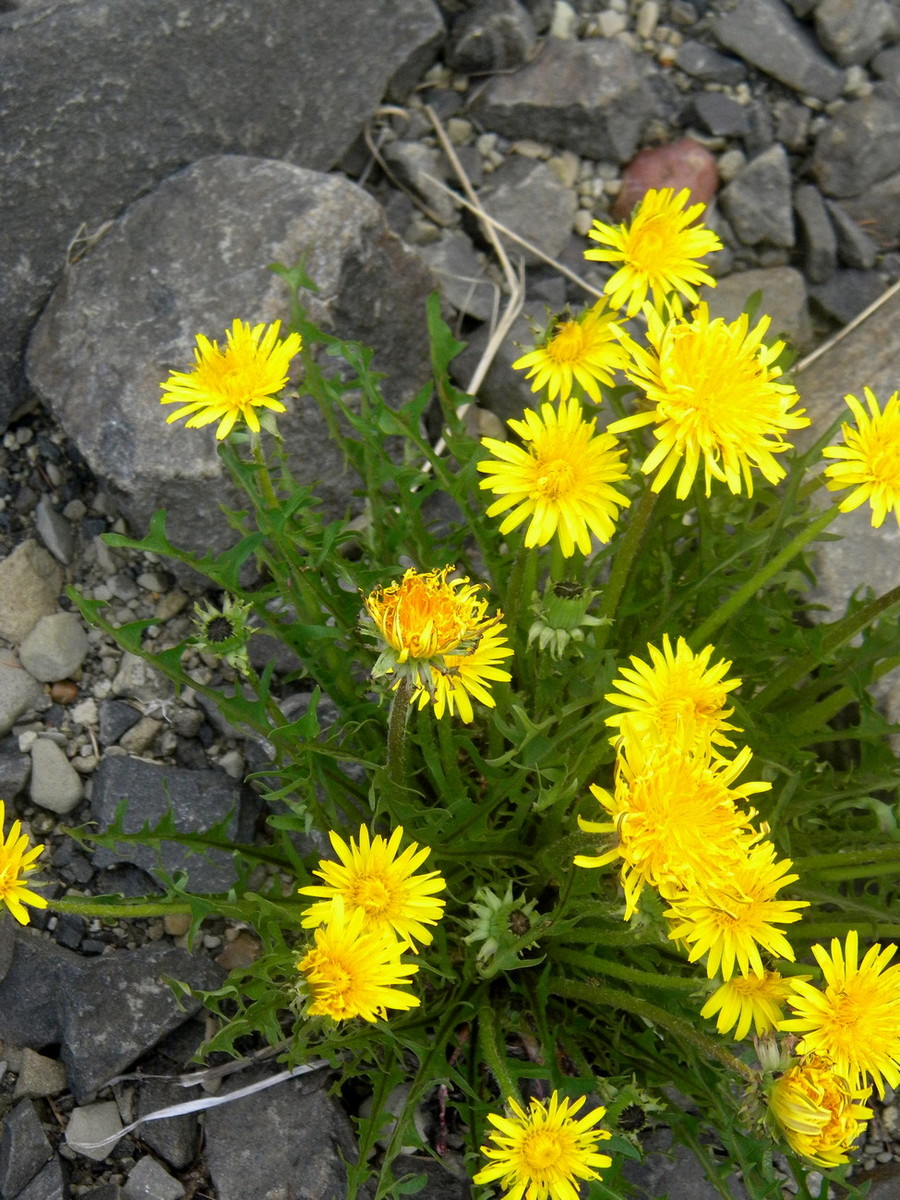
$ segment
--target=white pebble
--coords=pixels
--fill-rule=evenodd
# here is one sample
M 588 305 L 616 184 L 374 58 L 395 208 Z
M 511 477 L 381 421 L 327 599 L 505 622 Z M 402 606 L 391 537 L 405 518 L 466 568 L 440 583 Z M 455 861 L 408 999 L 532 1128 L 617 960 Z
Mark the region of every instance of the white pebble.
M 660 7 L 657 0 L 645 0 L 639 11 L 637 19 L 637 32 L 639 37 L 646 39 L 651 38 L 656 28 L 660 13 Z

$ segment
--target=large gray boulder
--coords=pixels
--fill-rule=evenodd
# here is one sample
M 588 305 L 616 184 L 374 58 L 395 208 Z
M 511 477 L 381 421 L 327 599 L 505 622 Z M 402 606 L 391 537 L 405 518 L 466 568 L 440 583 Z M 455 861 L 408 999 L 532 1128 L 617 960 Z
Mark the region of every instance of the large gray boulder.
M 233 540 L 218 509 L 235 501 L 215 448 L 214 425 L 196 431 L 165 420 L 173 408 L 160 406 L 160 383 L 171 369 L 189 370 L 197 332 L 222 342 L 235 317 L 254 323 L 288 318 L 288 286 L 266 266 L 275 261 L 292 267 L 306 254 L 306 269 L 321 291 L 307 302 L 312 318 L 332 333 L 376 347 L 375 368 L 388 374 L 384 393 L 393 401 L 418 390 L 430 375 L 424 304 L 433 280 L 419 259 L 388 229 L 380 205 L 347 179 L 269 160 L 226 155 L 199 161 L 132 205 L 103 238 L 66 273 L 36 327 L 27 358 L 29 379 L 99 478 L 114 495 L 135 531 L 144 531 L 155 508 L 168 509 L 170 537 L 178 544 L 196 549 L 219 548 Z M 300 398 L 279 421 L 300 483 L 321 483 L 318 493 L 331 513 L 344 510 L 358 481 L 347 469 L 314 402 Z
M 358 0 L 305 0 L 300 4 L 269 0 L 50 0 L 0 16 L 0 178 L 0 431 L 24 399 L 20 356 L 31 324 L 70 258 L 127 205 L 177 170 L 201 158 L 225 152 L 276 158 L 317 170 L 328 170 L 338 162 L 385 95 L 399 97 L 421 77 L 443 40 L 444 26 L 433 0 L 366 0 L 363 20 Z

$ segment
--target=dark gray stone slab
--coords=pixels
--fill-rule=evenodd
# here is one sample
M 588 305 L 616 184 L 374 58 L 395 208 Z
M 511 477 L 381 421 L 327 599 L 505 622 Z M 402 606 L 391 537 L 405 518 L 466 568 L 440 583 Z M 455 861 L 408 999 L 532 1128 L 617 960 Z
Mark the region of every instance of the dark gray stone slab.
M 840 198 L 858 196 L 900 169 L 900 95 L 895 99 L 872 96 L 849 103 L 839 110 L 817 138 L 811 164 L 811 171 L 818 184 L 827 195 Z
M 827 210 L 834 226 L 839 257 L 845 266 L 868 271 L 874 265 L 877 257 L 877 247 L 872 239 L 838 202 L 826 201 Z
M 61 998 L 61 1055 L 71 1090 L 80 1104 L 88 1103 L 109 1079 L 127 1070 L 135 1061 L 200 1009 L 199 1001 L 183 1000 L 180 1007 L 165 978 L 172 978 L 200 988 L 217 987 L 224 973 L 209 959 L 168 944 L 155 943 L 130 951 L 123 951 L 87 961 L 87 968 Z
M 123 207 L 183 166 L 210 154 L 260 154 L 322 171 L 334 167 L 386 93 L 401 93 L 419 79 L 443 40 L 444 25 L 432 0 L 367 0 L 364 20 L 359 20 L 359 0 L 312 0 L 286 5 L 279 0 L 216 0 L 214 20 L 205 0 L 82 0 L 49 2 L 0 15 L 0 173 L 4 178 L 0 209 L 0 429 L 22 400 L 21 355 L 29 326 L 66 266 L 67 248 L 82 249 Z
M 837 266 L 837 236 L 823 198 L 817 188 L 812 185 L 805 185 L 795 189 L 794 204 L 807 279 L 815 283 L 821 283 L 833 275 Z
M 236 842 L 252 840 L 253 807 L 243 811 L 241 786 L 223 772 L 209 770 L 195 771 L 124 756 L 112 756 L 102 760 L 94 776 L 91 811 L 101 833 L 113 824 L 118 806 L 125 800 L 127 808 L 123 823 L 124 832 L 137 832 L 148 824 L 153 829 L 171 809 L 177 829 L 182 832 L 201 832 L 224 820 L 230 813 L 229 834 Z M 233 856 L 226 850 L 191 851 L 185 846 L 170 841 L 162 843 L 158 852 L 152 847 L 122 842 L 114 850 L 101 847 L 93 851 L 93 865 L 102 869 L 116 863 L 131 863 L 154 875 L 159 866 L 169 873 L 179 870 L 187 871 L 191 890 L 199 892 L 226 891 L 237 879 Z
M 750 161 L 735 179 L 721 191 L 719 198 L 722 210 L 740 241 L 752 246 L 765 242 L 782 247 L 793 247 L 795 237 L 792 206 L 790 165 L 784 148 L 776 144 Z
M 4 1117 L 0 1139 L 0 1196 L 15 1200 L 48 1163 L 53 1156 L 53 1150 L 44 1132 L 35 1107 L 30 1099 L 23 1099 Z
M 139 1134 L 141 1141 L 177 1170 L 187 1167 L 196 1158 L 199 1142 L 199 1126 L 196 1114 L 186 1114 L 146 1122 L 140 1127 Z M 200 1087 L 185 1088 L 161 1079 L 146 1078 L 140 1081 L 137 1112 L 135 1116 L 140 1117 L 157 1110 L 197 1098 L 202 1094 Z
M 70 991 L 87 967 L 85 960 L 33 931 L 17 927 L 13 955 L 8 969 L 0 984 L 0 1039 L 16 1046 L 39 1050 L 60 1041 L 60 997 Z
M 887 0 L 853 0 L 852 4 L 844 0 L 820 0 L 815 6 L 815 26 L 818 39 L 824 50 L 841 66 L 865 63 L 889 41 L 895 39 L 898 33 L 897 12 Z
M 69 1194 L 67 1170 L 62 1160 L 54 1156 L 38 1173 L 23 1190 L 16 1195 L 15 1200 L 68 1200 Z
M 833 100 L 841 93 L 844 78 L 843 72 L 821 51 L 810 31 L 797 20 L 782 0 L 724 0 L 713 20 L 713 32 L 723 47 L 802 94 L 809 94 L 825 101 Z
M 836 272 L 825 281 L 810 286 L 810 296 L 826 314 L 842 325 L 846 325 L 877 300 L 884 291 L 884 283 L 878 272 L 846 269 Z
M 154 510 L 165 505 L 173 542 L 199 550 L 221 549 L 235 539 L 221 516 L 220 504 L 242 507 L 217 455 L 214 427 L 194 430 L 167 424 L 159 386 L 170 370 L 189 370 L 198 331 L 221 343 L 236 317 L 254 324 L 288 318 L 289 296 L 286 283 L 266 268 L 275 260 L 294 267 L 306 254 L 306 269 L 320 290 L 306 301 L 312 319 L 333 333 L 375 348 L 374 369 L 385 372 L 384 392 L 389 401 L 414 394 L 431 375 L 424 303 L 435 283 L 420 260 L 388 229 L 382 209 L 365 191 L 343 178 L 264 159 L 230 156 L 201 160 L 132 205 L 98 245 L 67 273 L 35 328 L 28 355 L 29 378 L 97 476 L 116 498 L 135 530 L 144 531 Z M 313 484 L 328 513 L 346 512 L 358 483 L 313 401 L 299 399 L 279 419 L 293 473 L 301 484 Z M 323 369 L 334 372 L 333 361 L 323 357 Z
M 530 12 L 515 0 L 483 0 L 477 6 L 458 18 L 452 28 L 446 54 L 448 65 L 462 73 L 484 73 L 514 68 L 527 61 L 534 51 L 536 43 L 535 25 Z
M 535 138 L 595 159 L 625 163 L 635 154 L 643 128 L 655 112 L 655 102 L 645 82 L 641 60 L 621 42 L 610 40 L 569 41 L 551 37 L 546 40 L 534 60 L 517 71 L 493 79 L 472 105 L 473 114 L 489 129 L 514 138 Z

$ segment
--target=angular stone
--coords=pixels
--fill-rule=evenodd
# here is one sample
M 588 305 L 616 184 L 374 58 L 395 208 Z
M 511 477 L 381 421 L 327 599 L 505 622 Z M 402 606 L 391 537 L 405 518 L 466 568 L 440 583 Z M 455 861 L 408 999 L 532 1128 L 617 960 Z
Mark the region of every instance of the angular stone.
M 900 171 L 873 185 L 860 195 L 847 198 L 842 202 L 847 214 L 866 230 L 881 249 L 893 249 L 900 245 Z
M 35 512 L 35 522 L 37 530 L 47 548 L 61 564 L 67 565 L 72 562 L 74 555 L 74 538 L 70 522 L 53 507 L 49 497 L 45 495 L 38 502 Z
M 476 7 L 464 14 L 453 24 L 446 51 L 447 64 L 454 70 L 466 74 L 489 73 L 518 67 L 530 58 L 536 46 L 536 30 L 531 14 L 516 0 L 483 0 Z
M 644 80 L 639 58 L 620 42 L 603 40 L 571 41 L 550 37 L 536 60 L 515 72 L 492 80 L 472 105 L 474 115 L 489 129 L 514 138 L 532 138 L 600 160 L 626 162 L 634 155 L 644 126 L 655 111 L 655 102 Z
M 14 1093 L 16 1099 L 26 1096 L 32 1099 L 57 1095 L 66 1089 L 65 1067 L 58 1059 L 48 1058 L 27 1047 L 22 1051 L 22 1062 Z
M 304 296 L 311 317 L 330 332 L 375 347 L 374 370 L 385 370 L 384 394 L 390 400 L 414 394 L 430 376 L 424 303 L 434 284 L 424 267 L 387 227 L 381 207 L 362 189 L 342 178 L 272 161 L 235 156 L 201 160 L 133 204 L 99 244 L 68 272 L 37 325 L 28 354 L 30 380 L 137 530 L 144 531 L 155 508 L 167 508 L 169 535 L 175 543 L 203 550 L 220 549 L 235 539 L 221 518 L 220 504 L 242 505 L 217 456 L 214 427 L 194 431 L 166 423 L 159 386 L 169 369 L 189 370 L 197 331 L 222 342 L 235 317 L 257 323 L 288 317 L 289 297 L 285 282 L 266 268 L 274 260 L 294 267 L 306 254 L 306 269 L 321 291 Z M 279 419 L 292 470 L 301 484 L 313 484 L 329 512 L 344 512 L 357 482 L 314 403 L 300 401 Z
M 66 1167 L 58 1157 L 54 1156 L 20 1193 L 16 1196 L 16 1200 L 69 1200 L 70 1192 L 68 1187 Z
M 570 240 L 577 203 L 575 192 L 561 184 L 546 163 L 511 156 L 490 178 L 479 197 L 488 213 L 549 257 L 558 258 Z M 506 239 L 500 234 L 501 241 L 505 241 L 507 250 L 514 258 L 521 255 L 527 265 L 534 265 L 542 261 L 540 257 L 519 244 Z
M 458 222 L 459 216 L 452 198 L 440 184 L 446 182 L 446 167 L 444 157 L 435 149 L 416 141 L 399 140 L 386 144 L 382 152 L 385 163 L 399 184 L 417 195 L 427 208 L 429 215 L 440 226 L 449 226 Z
M 713 19 L 713 32 L 720 43 L 743 59 L 797 91 L 827 101 L 835 99 L 842 91 L 844 74 L 824 55 L 807 28 L 800 24 L 781 0 L 726 0 Z
M 304 1196 L 340 1197 L 346 1194 L 346 1173 L 341 1157 L 355 1161 L 357 1149 L 349 1119 L 337 1101 L 322 1090 L 309 1090 L 316 1085 L 307 1077 L 300 1076 L 207 1112 L 205 1122 L 207 1160 L 217 1200 L 245 1200 L 249 1197 L 264 1197 L 275 1187 Z M 239 1083 L 250 1083 L 261 1077 L 245 1071 Z M 236 1084 L 221 1091 L 235 1090 Z
M 88 651 L 88 640 L 81 618 L 73 612 L 60 612 L 42 617 L 20 646 L 20 657 L 23 665 L 33 677 L 42 682 L 51 682 L 71 677 L 81 666 Z
M 0 204 L 0 275 L 5 285 L 0 311 L 0 429 L 23 398 L 20 355 L 28 328 L 66 266 L 128 204 L 185 164 L 212 154 L 260 154 L 324 172 L 337 163 L 386 94 L 399 98 L 419 79 L 436 54 L 446 31 L 433 0 L 367 0 L 362 20 L 357 0 L 310 0 L 286 7 L 278 0 L 216 0 L 214 20 L 205 0 L 156 0 L 150 7 L 123 0 L 82 0 L 78 3 L 47 3 L 0 14 L 0 124 L 4 129 L 0 168 L 5 183 Z
M 842 325 L 848 324 L 868 307 L 876 302 L 885 290 L 883 280 L 877 271 L 848 270 L 838 271 L 825 281 L 814 284 L 810 289 L 810 296 L 825 313 Z
M 213 988 L 219 984 L 224 974 L 208 959 L 171 945 L 156 943 L 87 960 L 85 970 L 76 977 L 70 990 L 60 998 L 61 1054 L 71 1089 L 79 1103 L 87 1103 L 110 1078 L 127 1070 L 135 1061 L 199 1010 L 199 1002 L 186 997 L 178 1001 L 164 978 L 174 978 L 197 988 Z M 104 997 L 103 1005 L 97 1003 L 98 997 Z
M 816 139 L 810 171 L 824 193 L 838 198 L 859 196 L 900 169 L 900 97 L 871 96 L 849 103 L 839 110 Z
M 819 0 L 815 7 L 815 26 L 818 39 L 824 50 L 841 66 L 865 63 L 887 42 L 895 39 L 898 32 L 896 15 L 891 5 L 884 0 L 853 0 L 852 4 L 844 0 Z
M 44 1167 L 52 1157 L 53 1151 L 41 1125 L 36 1109 L 30 1099 L 23 1099 L 4 1117 L 0 1139 L 0 1196 L 15 1199 Z
M 791 199 L 791 173 L 787 154 L 782 146 L 775 145 L 750 161 L 732 182 L 721 191 L 719 200 L 724 214 L 731 224 L 737 237 L 746 245 L 755 245 L 765 242 L 784 247 L 791 247 L 794 243 L 794 229 Z
M 69 814 L 83 798 L 83 784 L 81 776 L 74 770 L 63 749 L 50 738 L 38 736 L 31 748 L 32 768 L 29 786 L 29 795 L 32 802 L 42 808 L 61 815 Z
M 863 270 L 867 270 L 874 266 L 877 256 L 877 247 L 872 239 L 846 211 L 841 205 L 834 201 L 826 201 L 826 207 L 832 221 L 836 236 L 839 257 L 845 266 Z
M 58 599 L 63 584 L 63 571 L 48 552 L 31 539 L 23 542 L 9 555 L 0 562 L 0 637 L 16 645 L 24 639 L 41 617 L 57 611 Z
M 165 1170 L 158 1161 L 149 1155 L 144 1155 L 129 1172 L 127 1181 L 123 1189 L 125 1200 L 179 1200 L 185 1193 L 184 1187 Z
M 101 701 L 99 709 L 99 742 L 104 748 L 118 742 L 119 738 L 140 720 L 141 714 L 137 708 L 120 700 L 108 700 Z
M 91 803 L 92 816 L 102 833 L 113 824 L 119 804 L 127 802 L 122 826 L 126 832 L 136 832 L 148 823 L 153 829 L 170 810 L 176 827 L 182 833 L 201 832 L 226 819 L 231 812 L 228 835 L 238 842 L 250 840 L 254 815 L 247 805 L 242 806 L 240 786 L 223 773 L 216 771 L 194 771 L 123 756 L 103 758 L 94 776 Z M 116 863 L 131 863 L 154 875 L 160 864 L 165 872 L 187 871 L 191 889 L 198 892 L 226 891 L 235 882 L 236 872 L 232 854 L 224 850 L 193 851 L 179 843 L 164 841 L 158 848 L 122 842 L 115 850 L 99 847 L 92 855 L 95 866 L 102 869 Z
M 687 74 L 699 80 L 732 84 L 740 83 L 746 76 L 747 72 L 746 66 L 738 59 L 723 55 L 700 41 L 687 40 L 677 49 L 676 65 Z
M 85 1105 L 72 1110 L 66 1130 L 66 1144 L 77 1153 L 98 1162 L 107 1158 L 114 1150 L 118 1139 L 110 1141 L 108 1145 L 102 1146 L 97 1144 L 116 1137 L 123 1127 L 117 1105 L 113 1100 Z
M 8 652 L 0 660 L 0 735 L 7 733 L 23 713 L 37 704 L 43 693 L 41 685 L 20 665 L 16 656 Z
M 757 292 L 762 292 L 762 302 L 758 311 L 758 318 L 765 314 L 771 318 L 767 336 L 786 338 L 794 349 L 801 353 L 809 349 L 813 341 L 813 333 L 808 309 L 806 285 L 801 272 L 789 267 L 777 267 L 739 272 L 720 279 L 714 289 L 704 286 L 701 290 L 701 298 L 707 302 L 712 315 L 722 317 L 729 322 L 737 319 L 751 296 Z
M 832 276 L 837 268 L 837 237 L 822 196 L 814 185 L 805 185 L 797 188 L 794 197 L 794 206 L 797 219 L 800 243 L 803 249 L 806 277 L 813 282 L 820 283 Z
M 189 1113 L 179 1116 L 169 1117 L 146 1122 L 141 1125 L 139 1135 L 142 1142 L 177 1170 L 186 1168 L 196 1157 L 199 1141 L 199 1126 L 196 1114 Z M 194 1099 L 202 1094 L 200 1087 L 184 1088 L 162 1079 L 145 1078 L 140 1081 L 137 1113 L 139 1117 L 163 1108 Z
M 694 96 L 693 105 L 697 117 L 703 127 L 713 136 L 741 136 L 749 131 L 750 125 L 747 109 L 732 98 L 722 93 L 703 91 Z
M 500 291 L 487 275 L 471 241 L 463 230 L 445 230 L 437 242 L 415 247 L 416 253 L 423 258 L 430 270 L 440 282 L 442 295 L 453 307 L 481 321 L 489 319 Z M 250 643 L 251 663 L 257 643 L 265 641 L 261 636 L 255 636 Z
M 72 989 L 76 980 L 87 967 L 86 961 L 33 931 L 17 927 L 12 961 L 0 982 L 0 1039 L 16 1046 L 42 1049 L 60 1041 L 60 1023 L 59 1006 L 61 997 Z

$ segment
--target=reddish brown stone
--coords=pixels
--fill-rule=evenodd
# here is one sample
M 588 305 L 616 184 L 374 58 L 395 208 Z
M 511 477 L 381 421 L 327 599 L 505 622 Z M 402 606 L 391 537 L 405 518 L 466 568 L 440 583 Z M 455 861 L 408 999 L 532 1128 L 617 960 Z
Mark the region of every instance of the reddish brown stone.
M 215 961 L 227 970 L 231 970 L 237 967 L 247 967 L 257 960 L 260 954 L 260 943 L 246 931 L 240 931 L 232 941 L 227 943 L 224 949 L 217 957 Z
M 622 187 L 612 206 L 611 215 L 615 221 L 624 221 L 629 217 L 633 208 L 651 188 L 671 187 L 677 192 L 686 187 L 690 190 L 693 203 L 708 203 L 715 194 L 718 186 L 718 172 L 715 158 L 703 145 L 686 136 L 668 145 L 644 149 L 624 168 Z
M 50 693 L 52 700 L 56 703 L 63 705 L 71 704 L 79 696 L 79 687 L 73 680 L 65 679 L 53 683 L 50 689 Z

